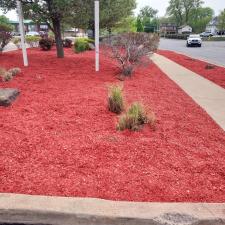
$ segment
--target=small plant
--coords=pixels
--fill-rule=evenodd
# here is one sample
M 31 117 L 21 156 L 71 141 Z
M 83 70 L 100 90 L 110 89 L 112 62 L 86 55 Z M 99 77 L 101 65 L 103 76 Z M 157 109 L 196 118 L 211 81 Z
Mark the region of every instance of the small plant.
M 26 36 L 26 40 L 27 44 L 30 44 L 28 45 L 32 48 L 38 47 L 39 43 L 39 42 L 41 38 L 40 36 Z
M 124 102 L 123 98 L 122 89 L 120 86 L 115 86 L 117 85 L 110 87 L 109 91 L 108 102 L 108 107 L 110 111 L 118 114 L 122 112 L 124 109 Z
M 206 71 L 207 70 L 215 69 L 216 66 L 215 65 L 207 64 L 205 67 Z
M 11 80 L 12 78 L 13 80 L 13 76 L 14 76 L 21 72 L 21 69 L 19 68 L 13 68 L 9 70 L 8 71 L 3 68 L 0 68 L 0 77 L 1 77 L 3 82 L 6 82 Z
M 19 68 L 13 68 L 8 71 L 9 72 L 13 75 L 11 76 L 15 76 L 20 73 L 21 73 L 21 69 Z
M 89 50 L 91 50 L 94 42 L 92 39 L 86 38 L 80 38 L 76 40 L 74 46 L 74 51 L 77 53 L 83 52 Z
M 2 81 L 5 82 L 9 81 L 13 79 L 12 73 L 8 72 L 6 72 L 2 78 Z
M 0 68 L 0 76 L 3 82 L 5 82 L 11 80 L 13 76 L 12 77 L 12 73 L 9 72 L 3 68 Z
M 71 48 L 72 46 L 72 40 L 68 39 L 65 39 L 63 42 L 63 46 L 66 48 Z
M 133 103 L 128 110 L 126 114 L 121 116 L 119 120 L 119 122 L 117 126 L 117 129 L 121 131 L 128 129 L 133 131 L 137 131 L 141 129 L 142 128 L 144 124 L 148 124 L 152 127 L 151 128 L 155 129 L 156 119 L 155 114 L 151 111 L 149 109 L 149 112 L 145 109 L 143 105 L 139 103 Z
M 17 49 L 20 49 L 21 45 L 21 41 L 20 38 L 14 38 L 13 37 L 12 42 L 16 45 Z
M 54 43 L 53 39 L 49 38 L 42 38 L 39 42 L 39 44 L 42 50 L 47 51 L 51 50 L 52 47 Z

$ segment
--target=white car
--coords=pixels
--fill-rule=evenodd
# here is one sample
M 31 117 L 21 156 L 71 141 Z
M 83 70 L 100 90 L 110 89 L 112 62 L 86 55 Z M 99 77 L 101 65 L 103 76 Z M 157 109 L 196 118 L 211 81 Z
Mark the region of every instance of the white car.
M 40 34 L 38 32 L 34 31 L 29 31 L 31 32 L 27 32 L 26 35 L 29 36 L 40 36 Z
M 202 40 L 200 36 L 201 35 L 194 34 L 196 35 L 190 35 L 187 39 L 187 47 L 194 46 L 196 46 L 201 47 L 202 45 Z

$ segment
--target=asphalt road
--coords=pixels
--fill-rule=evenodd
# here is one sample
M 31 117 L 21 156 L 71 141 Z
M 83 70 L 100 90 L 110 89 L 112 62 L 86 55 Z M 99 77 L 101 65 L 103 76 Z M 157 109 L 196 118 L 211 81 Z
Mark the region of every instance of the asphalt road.
M 197 59 L 202 59 L 207 61 L 211 63 L 214 63 L 220 65 L 225 66 L 225 41 L 221 41 L 203 42 L 202 46 L 201 48 L 197 47 L 191 47 L 187 48 L 186 45 L 186 40 L 179 40 L 167 39 L 161 38 L 160 44 L 159 48 L 165 50 L 169 50 L 185 54 Z

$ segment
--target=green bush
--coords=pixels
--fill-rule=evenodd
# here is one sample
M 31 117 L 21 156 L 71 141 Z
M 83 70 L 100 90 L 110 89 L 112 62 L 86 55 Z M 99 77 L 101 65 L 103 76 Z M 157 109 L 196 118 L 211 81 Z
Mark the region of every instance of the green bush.
M 153 128 L 155 129 L 156 118 L 154 113 L 151 111 L 147 112 L 147 111 L 142 104 L 138 103 L 133 103 L 128 110 L 126 114 L 121 116 L 119 120 L 119 122 L 117 126 L 117 129 L 121 131 L 128 129 L 133 131 L 137 131 L 141 129 L 142 128 L 144 124 L 148 124 Z
M 124 102 L 123 98 L 122 89 L 120 86 L 115 86 L 117 85 L 110 87 L 109 91 L 108 102 L 108 107 L 110 111 L 118 114 L 122 112 L 124 109 Z
M 93 44 L 94 42 L 94 40 L 87 38 L 80 38 L 76 40 L 74 46 L 74 51 L 77 53 L 83 52 L 89 50 L 90 50 L 90 44 Z
M 39 42 L 41 39 L 41 37 L 39 36 L 26 36 L 25 38 L 27 43 L 29 44 L 31 48 L 38 47 L 39 46 Z

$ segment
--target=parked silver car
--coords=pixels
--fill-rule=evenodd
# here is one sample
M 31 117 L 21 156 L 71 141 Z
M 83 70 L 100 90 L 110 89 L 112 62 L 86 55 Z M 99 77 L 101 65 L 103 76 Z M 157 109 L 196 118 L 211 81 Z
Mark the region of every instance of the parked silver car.
M 213 33 L 211 32 L 204 32 L 199 35 L 202 37 L 212 37 L 213 35 Z

